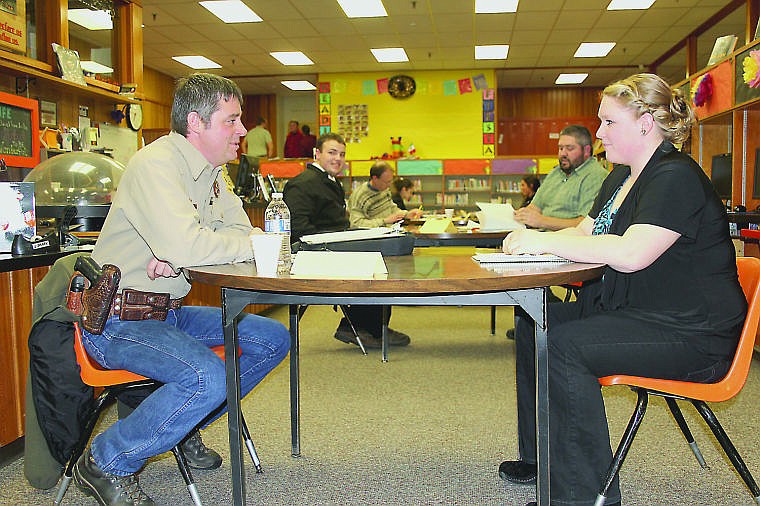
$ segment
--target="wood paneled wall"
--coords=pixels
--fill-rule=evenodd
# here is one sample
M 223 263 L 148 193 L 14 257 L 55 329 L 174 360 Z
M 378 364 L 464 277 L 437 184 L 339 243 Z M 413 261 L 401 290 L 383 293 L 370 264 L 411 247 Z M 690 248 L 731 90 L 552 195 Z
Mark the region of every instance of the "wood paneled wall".
M 267 128 L 272 136 L 274 146 L 278 146 L 277 134 L 278 130 L 277 125 L 277 97 L 274 93 L 264 95 L 248 95 L 244 96 L 242 120 L 248 130 L 255 128 L 258 117 L 263 117 L 267 122 Z
M 532 88 L 524 89 L 502 88 L 498 89 L 497 108 L 497 118 L 501 120 L 514 119 L 563 118 L 596 116 L 600 99 L 601 88 L 563 88 Z
M 172 77 L 149 68 L 144 68 L 143 76 L 144 82 L 144 90 L 143 111 L 144 115 L 143 128 L 148 130 L 153 129 L 164 129 L 168 131 L 170 127 L 170 117 L 175 81 Z M 147 137 L 145 143 L 149 143 Z
M 555 88 L 523 89 L 502 88 L 498 89 L 497 109 L 497 156 L 555 156 L 557 151 L 557 135 L 565 125 L 578 124 L 586 126 L 591 132 L 593 136 L 598 126 L 597 113 L 601 89 L 593 88 Z

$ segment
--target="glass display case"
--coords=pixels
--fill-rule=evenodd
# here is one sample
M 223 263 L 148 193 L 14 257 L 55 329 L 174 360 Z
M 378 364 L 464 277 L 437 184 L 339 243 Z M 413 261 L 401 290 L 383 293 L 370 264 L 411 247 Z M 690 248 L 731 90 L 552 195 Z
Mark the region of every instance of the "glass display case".
M 62 218 L 66 206 L 76 206 L 77 213 L 70 223 L 80 225 L 77 232 L 99 231 L 108 212 L 113 195 L 125 170 L 124 165 L 105 155 L 91 152 L 70 152 L 55 156 L 41 163 L 28 174 L 24 182 L 35 182 L 35 205 L 38 218 Z

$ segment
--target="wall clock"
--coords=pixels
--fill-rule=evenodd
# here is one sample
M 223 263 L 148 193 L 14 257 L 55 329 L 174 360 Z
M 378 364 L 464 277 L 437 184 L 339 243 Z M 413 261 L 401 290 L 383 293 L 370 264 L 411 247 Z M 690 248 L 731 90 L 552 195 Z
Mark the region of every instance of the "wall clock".
M 133 130 L 137 131 L 142 127 L 143 119 L 143 113 L 142 108 L 140 104 L 128 104 L 126 108 L 126 118 L 128 126 Z
M 412 77 L 404 75 L 398 75 L 390 78 L 388 84 L 388 91 L 391 96 L 395 98 L 407 98 L 413 95 L 416 90 L 416 83 Z

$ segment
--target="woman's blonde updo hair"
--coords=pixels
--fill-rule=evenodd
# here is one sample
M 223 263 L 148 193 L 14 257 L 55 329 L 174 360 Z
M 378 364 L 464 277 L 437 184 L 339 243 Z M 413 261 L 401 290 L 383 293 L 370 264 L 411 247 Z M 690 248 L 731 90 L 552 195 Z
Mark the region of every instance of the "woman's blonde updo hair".
M 603 90 L 602 95 L 617 99 L 622 105 L 635 111 L 639 117 L 646 113 L 650 113 L 664 138 L 675 144 L 680 144 L 686 141 L 690 134 L 694 116 L 691 106 L 684 98 L 680 90 L 671 88 L 666 81 L 654 74 L 637 74 L 609 85 Z

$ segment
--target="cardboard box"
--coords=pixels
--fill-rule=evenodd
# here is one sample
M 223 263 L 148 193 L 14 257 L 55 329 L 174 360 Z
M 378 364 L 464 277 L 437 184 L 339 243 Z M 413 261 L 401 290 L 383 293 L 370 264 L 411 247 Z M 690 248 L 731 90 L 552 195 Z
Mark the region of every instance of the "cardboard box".
M 34 197 L 34 182 L 0 182 L 0 253 L 10 253 L 14 235 L 21 234 L 30 239 L 36 234 L 36 223 Z

